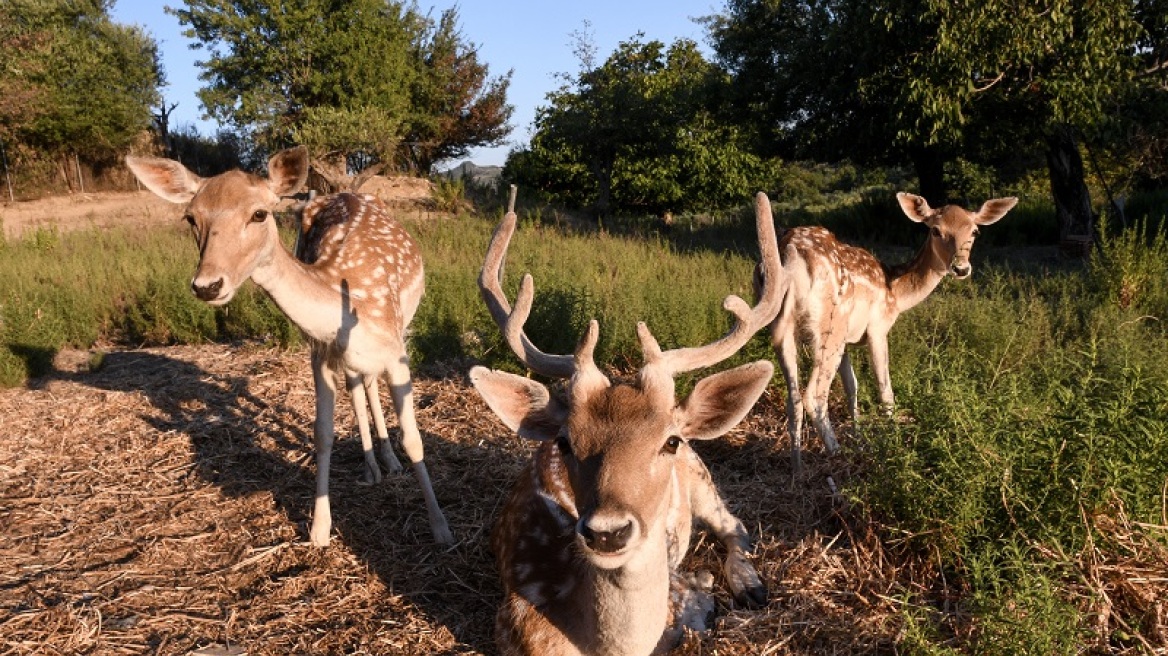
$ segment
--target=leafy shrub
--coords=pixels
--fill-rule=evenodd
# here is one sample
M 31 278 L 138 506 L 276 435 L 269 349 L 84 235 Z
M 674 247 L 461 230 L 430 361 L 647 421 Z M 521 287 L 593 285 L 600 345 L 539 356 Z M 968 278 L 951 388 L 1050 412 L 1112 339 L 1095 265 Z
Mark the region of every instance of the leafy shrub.
M 1132 228 L 1112 233 L 1106 220 L 1101 220 L 1099 247 L 1093 251 L 1090 261 L 1090 271 L 1096 290 L 1103 298 L 1104 303 L 1132 313 L 1149 315 L 1160 320 L 1168 321 L 1168 233 L 1163 223 L 1150 234 L 1147 220 L 1139 220 Z
M 442 176 L 435 178 L 431 194 L 435 209 L 440 212 L 457 213 L 465 210 L 467 206 L 465 183 L 461 179 L 453 180 Z

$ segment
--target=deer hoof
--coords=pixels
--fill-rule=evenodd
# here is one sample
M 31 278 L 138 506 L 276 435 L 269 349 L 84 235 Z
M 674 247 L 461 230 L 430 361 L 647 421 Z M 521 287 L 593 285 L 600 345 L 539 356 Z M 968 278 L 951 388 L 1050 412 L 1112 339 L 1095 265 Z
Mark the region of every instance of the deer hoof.
M 733 593 L 736 603 L 747 608 L 756 609 L 765 606 L 768 600 L 768 591 L 752 564 L 743 556 L 739 554 L 731 554 L 726 560 L 724 570 L 727 579 L 727 583 Z
M 442 525 L 444 526 L 436 526 L 432 527 L 432 531 L 434 539 L 438 544 L 446 546 L 454 544 L 455 540 L 453 535 L 448 526 Z
M 329 546 L 330 538 L 330 533 L 331 527 L 324 527 L 323 530 L 314 525 L 310 533 L 310 544 L 315 547 L 324 548 Z
M 391 476 L 395 476 L 399 474 L 403 471 L 403 467 L 400 461 L 396 456 L 391 446 L 386 442 L 382 450 L 382 459 L 387 471 Z
M 371 485 L 379 484 L 383 478 L 379 467 L 375 465 L 366 465 L 362 481 L 364 484 Z

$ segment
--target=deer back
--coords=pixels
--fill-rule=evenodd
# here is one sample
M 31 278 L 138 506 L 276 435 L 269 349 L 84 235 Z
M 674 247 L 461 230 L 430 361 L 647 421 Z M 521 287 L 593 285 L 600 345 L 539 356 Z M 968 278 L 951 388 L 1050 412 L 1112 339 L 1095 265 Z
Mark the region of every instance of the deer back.
M 312 199 L 302 210 L 301 231 L 296 257 L 319 272 L 320 277 L 337 291 L 346 293 L 355 311 L 366 314 L 377 322 L 407 326 L 421 298 L 424 274 L 420 249 L 405 229 L 392 217 L 384 204 L 376 196 L 344 192 Z

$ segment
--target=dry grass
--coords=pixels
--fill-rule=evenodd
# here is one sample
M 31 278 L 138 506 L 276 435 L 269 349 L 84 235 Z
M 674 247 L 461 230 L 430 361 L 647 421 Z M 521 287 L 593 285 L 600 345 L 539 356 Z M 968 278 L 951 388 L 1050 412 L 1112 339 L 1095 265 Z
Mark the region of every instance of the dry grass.
M 240 645 L 251 654 L 334 653 L 440 654 L 494 652 L 489 630 L 500 593 L 485 538 L 500 503 L 528 449 L 501 426 L 467 385 L 462 370 L 422 372 L 416 397 L 437 493 L 459 542 L 447 551 L 433 546 L 419 490 L 408 474 L 373 487 L 357 484 L 362 463 L 358 439 L 342 438 L 336 451 L 333 482 L 335 541 L 326 551 L 304 545 L 312 495 L 312 385 L 305 354 L 208 346 L 113 352 L 96 373 L 60 373 L 28 389 L 6 391 L 0 397 L 7 437 L 0 445 L 0 491 L 7 529 L 0 537 L 0 650 L 6 653 L 182 654 L 210 645 Z M 786 454 L 773 448 L 781 416 L 772 400 L 731 438 L 710 446 L 706 455 L 728 498 L 760 537 L 760 565 L 776 597 L 767 613 L 729 612 L 717 634 L 688 644 L 694 654 L 716 646 L 721 654 L 754 652 L 760 632 L 772 633 L 764 642 L 811 650 L 826 641 L 863 650 L 893 640 L 888 605 L 879 598 L 891 581 L 858 587 L 859 570 L 874 570 L 870 550 L 842 536 L 827 491 L 791 493 Z M 697 560 L 716 565 L 717 550 L 699 543 Z M 348 407 L 341 408 L 338 426 L 343 436 L 351 429 Z
M 314 400 L 306 354 L 244 347 L 206 346 L 112 352 L 94 373 L 61 361 L 60 372 L 25 389 L 0 391 L 5 436 L 0 449 L 0 654 L 295 654 L 495 654 L 490 632 L 499 591 L 486 534 L 528 448 L 496 421 L 465 380 L 465 366 L 419 372 L 416 397 L 435 489 L 459 543 L 447 550 L 434 546 L 418 488 L 411 475 L 391 477 L 377 487 L 358 484 L 362 461 L 346 402 L 340 410 L 333 474 L 334 542 L 324 551 L 305 544 L 313 487 L 310 425 Z M 846 463 L 807 455 L 807 477 L 793 486 L 785 447 L 780 397 L 769 395 L 730 437 L 699 446 L 732 507 L 758 537 L 758 565 L 772 592 L 772 602 L 763 612 L 723 608 L 717 631 L 687 640 L 682 654 L 800 654 L 892 652 L 902 627 L 900 598 L 925 591 L 943 607 L 946 595 L 933 576 L 904 562 L 894 563 L 872 530 L 857 526 L 825 483 L 827 475 L 847 481 Z M 700 535 L 691 566 L 717 570 L 721 551 Z

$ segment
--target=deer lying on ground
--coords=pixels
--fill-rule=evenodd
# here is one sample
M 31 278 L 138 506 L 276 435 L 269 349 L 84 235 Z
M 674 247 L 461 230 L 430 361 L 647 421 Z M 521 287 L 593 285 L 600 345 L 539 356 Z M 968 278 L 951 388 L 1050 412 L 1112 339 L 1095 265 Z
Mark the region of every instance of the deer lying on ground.
M 505 599 L 496 617 L 496 639 L 503 655 L 648 654 L 665 652 L 679 640 L 685 627 L 703 631 L 713 610 L 709 573 L 688 576 L 678 570 L 690 542 L 693 517 L 710 527 L 728 550 L 723 571 L 737 602 L 751 606 L 765 604 L 767 591 L 748 558 L 750 537 L 722 500 L 705 466 L 687 442 L 716 438 L 734 427 L 757 401 L 774 372 L 772 363 L 761 360 L 703 378 L 680 404 L 675 397 L 674 375 L 716 364 L 737 352 L 755 332 L 774 319 L 785 289 L 769 203 L 761 193 L 757 200 L 759 241 L 768 278 L 754 309 L 733 295 L 723 305 L 738 318 L 729 334 L 707 346 L 663 351 L 644 323 L 636 327 L 646 362 L 633 382 L 613 384 L 592 361 L 599 325 L 592 320 L 574 355 L 549 355 L 537 349 L 522 331 L 533 302 L 532 276 L 525 276 L 513 308 L 501 289 L 501 266 L 517 220 L 512 208 L 494 234 L 479 281 L 485 302 L 512 350 L 532 372 L 567 380 L 565 400 L 555 397 L 544 385 L 522 376 L 475 367 L 470 373 L 473 384 L 499 418 L 520 436 L 541 442 L 512 491 L 490 540 L 502 579 Z
M 414 413 L 411 379 L 405 342 L 406 331 L 423 294 L 423 265 L 418 247 L 376 197 L 344 193 L 312 199 L 302 210 L 302 234 L 295 257 L 282 246 L 273 211 L 282 196 L 289 196 L 304 184 L 308 168 L 307 150 L 301 147 L 279 152 L 268 161 L 268 179 L 235 170 L 205 180 L 171 159 L 127 156 L 126 163 L 143 185 L 164 199 L 187 206 L 183 217 L 191 225 L 201 256 L 190 288 L 197 297 L 216 307 L 228 303 L 245 280 L 251 277 L 310 339 L 316 399 L 314 438 L 316 457 L 316 499 L 310 537 L 313 546 L 328 546 L 332 524 L 328 493 L 331 452 L 334 440 L 335 374 L 343 371 L 364 449 L 366 481 L 376 483 L 382 476 L 372 445 L 367 407 L 371 407 L 384 461 L 391 474 L 402 470 L 388 437 L 376 379 L 385 373 L 400 422 L 403 444 L 423 493 L 434 538 L 441 544 L 454 541 L 432 489 Z
M 893 267 L 885 266 L 869 251 L 842 243 L 823 227 L 799 227 L 787 230 L 780 241 L 784 254 L 784 271 L 791 287 L 771 328 L 772 342 L 788 387 L 787 412 L 794 468 L 800 469 L 804 404 L 829 454 L 838 451 L 838 443 L 828 415 L 828 393 L 837 368 L 840 372 L 853 421 L 858 415 L 856 379 L 845 345 L 866 341 L 883 408 L 889 413 L 895 402 L 889 374 L 888 333 L 900 314 L 922 302 L 949 273 L 962 280 L 973 272 L 968 258 L 979 227 L 995 223 L 1017 204 L 1016 197 L 989 200 L 975 213 L 952 204 L 935 210 L 920 196 L 900 192 L 896 197 L 908 219 L 928 225 L 930 235 L 913 260 Z M 805 392 L 800 394 L 797 362 L 799 342 L 809 347 L 812 364 Z

